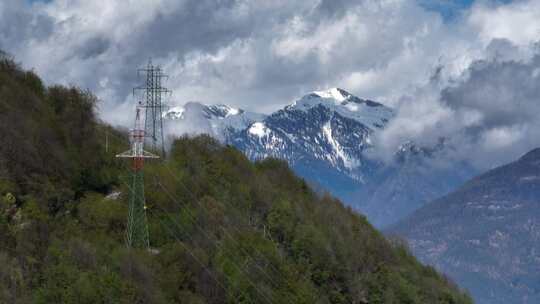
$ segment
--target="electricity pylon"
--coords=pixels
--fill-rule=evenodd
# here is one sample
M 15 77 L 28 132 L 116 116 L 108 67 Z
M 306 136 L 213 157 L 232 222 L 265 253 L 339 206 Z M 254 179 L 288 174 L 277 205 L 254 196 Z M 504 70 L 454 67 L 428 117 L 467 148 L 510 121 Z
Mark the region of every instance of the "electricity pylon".
M 158 66 L 153 65 L 150 58 L 146 68 L 138 69 L 138 75 L 145 74 L 146 78 L 145 84 L 134 89 L 134 93 L 138 90 L 143 91 L 144 98 L 145 118 L 145 134 L 148 139 L 152 151 L 159 153 L 163 156 L 165 155 L 163 125 L 163 110 L 165 106 L 162 101 L 163 94 L 171 93 L 171 91 L 162 86 L 162 79 L 168 77 L 167 75 L 163 74 L 162 69 Z
M 127 246 L 135 248 L 149 248 L 149 236 L 146 215 L 146 209 L 144 189 L 144 182 L 143 169 L 145 159 L 155 159 L 160 157 L 144 150 L 144 146 L 145 132 L 142 128 L 140 114 L 142 108 L 137 106 L 134 130 L 133 128 L 130 133 L 131 145 L 131 149 L 121 154 L 115 156 L 119 158 L 132 158 L 132 177 L 129 202 L 128 210 L 127 233 L 126 231 Z

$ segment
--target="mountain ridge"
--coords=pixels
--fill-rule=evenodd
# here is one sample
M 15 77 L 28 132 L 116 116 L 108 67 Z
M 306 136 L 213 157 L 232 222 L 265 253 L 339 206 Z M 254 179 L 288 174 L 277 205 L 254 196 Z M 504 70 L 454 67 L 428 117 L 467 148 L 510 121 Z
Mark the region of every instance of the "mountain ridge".
M 540 249 L 538 242 L 540 231 L 540 213 L 538 209 L 540 193 L 540 149 L 534 149 L 513 162 L 493 169 L 470 180 L 461 187 L 447 195 L 421 207 L 410 216 L 388 230 L 408 239 L 413 252 L 424 262 L 437 267 L 468 288 L 480 304 L 517 303 L 538 303 L 540 299 L 540 287 L 537 283 L 540 279 L 538 272 L 540 268 Z

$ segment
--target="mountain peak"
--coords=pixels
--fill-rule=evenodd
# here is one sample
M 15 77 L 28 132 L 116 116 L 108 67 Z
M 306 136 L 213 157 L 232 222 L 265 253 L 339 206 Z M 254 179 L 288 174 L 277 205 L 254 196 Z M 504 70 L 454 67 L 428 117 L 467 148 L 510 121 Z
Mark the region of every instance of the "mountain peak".
M 353 95 L 344 90 L 340 88 L 332 88 L 324 91 L 315 91 L 312 93 L 322 98 L 332 98 L 340 102 L 342 102 L 346 100 Z
M 320 105 L 333 106 L 342 106 L 350 111 L 355 112 L 359 110 L 359 106 L 377 107 L 386 108 L 383 104 L 373 101 L 357 97 L 343 89 L 335 87 L 326 90 L 318 91 L 314 91 L 304 96 L 287 107 L 290 108 L 309 108 Z
M 285 111 L 299 111 L 308 112 L 312 109 L 322 107 L 329 111 L 336 113 L 344 117 L 358 121 L 372 128 L 381 128 L 392 118 L 394 114 L 393 110 L 379 103 L 372 101 L 359 98 L 340 88 L 333 88 L 323 91 L 315 91 L 304 96 L 285 108 Z

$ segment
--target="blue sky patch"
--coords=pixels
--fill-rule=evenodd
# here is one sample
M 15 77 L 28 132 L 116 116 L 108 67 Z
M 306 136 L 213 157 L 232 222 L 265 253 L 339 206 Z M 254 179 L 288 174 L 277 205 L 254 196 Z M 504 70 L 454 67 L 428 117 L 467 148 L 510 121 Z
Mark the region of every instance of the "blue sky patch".
M 429 10 L 439 12 L 443 17 L 446 21 L 450 21 L 460 15 L 460 13 L 472 6 L 475 0 L 418 0 L 421 6 Z M 492 2 L 497 3 L 509 3 L 514 0 L 492 0 Z

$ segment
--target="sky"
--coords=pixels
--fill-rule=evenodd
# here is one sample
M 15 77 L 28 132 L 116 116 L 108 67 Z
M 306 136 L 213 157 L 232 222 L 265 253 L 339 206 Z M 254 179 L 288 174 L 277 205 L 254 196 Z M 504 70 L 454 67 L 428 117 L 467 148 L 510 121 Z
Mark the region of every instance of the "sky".
M 376 100 L 394 108 L 398 115 L 375 140 L 381 155 L 389 154 L 406 139 L 427 145 L 437 142 L 440 137 L 450 138 L 456 149 L 455 157 L 468 159 L 481 167 L 488 168 L 514 159 L 540 144 L 539 100 L 540 66 L 538 43 L 540 39 L 540 1 L 534 0 L 295 0 L 129 0 L 123 1 L 91 0 L 1 0 L 0 5 L 0 49 L 8 52 L 26 68 L 35 70 L 49 84 L 75 85 L 92 90 L 100 99 L 99 112 L 103 119 L 113 124 L 128 124 L 133 107 L 132 88 L 140 83 L 135 71 L 151 58 L 169 74 L 167 85 L 173 92 L 168 101 L 172 106 L 198 100 L 209 104 L 223 103 L 257 112 L 270 113 L 315 90 L 339 86 L 360 97 Z
M 473 4 L 474 0 L 419 0 L 418 3 L 420 5 L 425 9 L 439 12 L 443 18 L 447 21 L 454 19 L 460 15 L 464 9 L 468 8 Z

